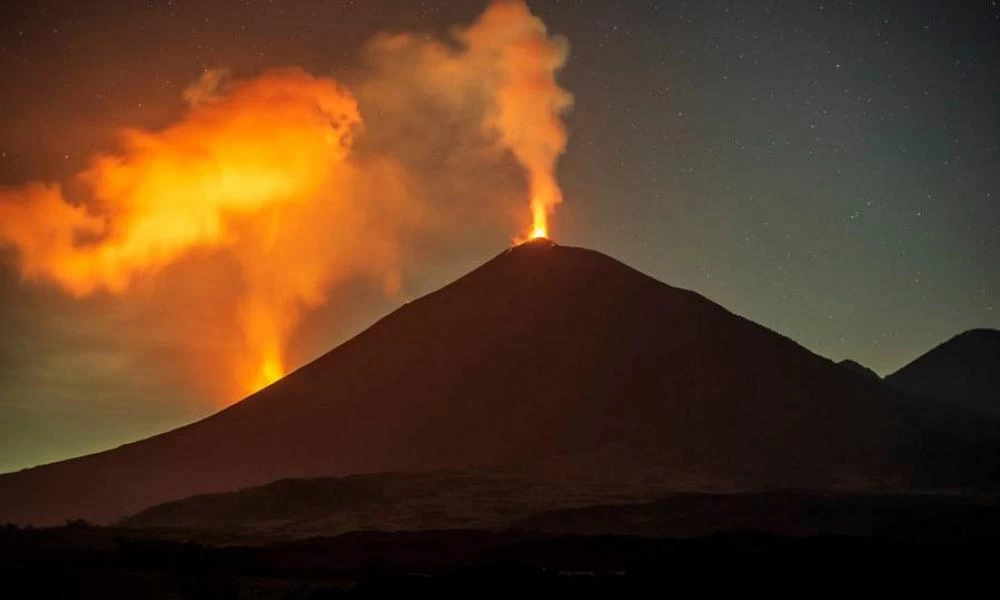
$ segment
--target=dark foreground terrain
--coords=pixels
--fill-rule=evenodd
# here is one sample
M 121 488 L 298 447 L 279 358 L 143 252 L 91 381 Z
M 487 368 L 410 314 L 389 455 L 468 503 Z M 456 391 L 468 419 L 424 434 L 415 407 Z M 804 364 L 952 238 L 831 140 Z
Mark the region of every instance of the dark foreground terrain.
M 143 537 L 111 529 L 81 532 L 79 526 L 52 530 L 4 532 L 0 552 L 7 574 L 4 598 L 316 598 L 381 596 L 387 593 L 489 595 L 552 593 L 617 593 L 656 589 L 739 590 L 753 588 L 799 590 L 804 578 L 823 583 L 824 591 L 854 584 L 905 589 L 927 576 L 959 577 L 962 584 L 988 576 L 995 565 L 997 536 L 918 542 L 879 538 L 829 535 L 797 537 L 738 531 L 688 539 L 617 536 L 563 536 L 521 532 L 450 531 L 402 533 L 359 533 L 265 546 L 220 547 Z
M 832 496 L 790 493 L 786 494 L 683 495 L 654 502 L 556 511 L 520 523 L 522 527 L 504 530 L 372 531 L 276 542 L 209 543 L 205 531 L 149 530 L 92 526 L 78 521 L 62 527 L 37 529 L 10 526 L 0 529 L 0 568 L 4 573 L 4 598 L 289 598 L 370 597 L 401 594 L 414 595 L 508 596 L 512 594 L 613 595 L 650 592 L 778 590 L 798 595 L 926 588 L 931 580 L 953 593 L 993 574 L 1000 541 L 1000 508 L 984 498 Z M 686 518 L 691 520 L 690 531 L 706 531 L 714 523 L 728 529 L 718 533 L 665 537 L 663 532 L 680 530 Z M 595 533 L 626 530 L 632 534 Z

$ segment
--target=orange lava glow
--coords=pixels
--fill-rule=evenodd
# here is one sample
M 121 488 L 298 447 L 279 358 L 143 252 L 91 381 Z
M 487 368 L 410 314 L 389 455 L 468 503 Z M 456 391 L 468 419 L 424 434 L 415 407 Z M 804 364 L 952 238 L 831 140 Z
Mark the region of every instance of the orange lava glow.
M 263 360 L 256 378 L 249 387 L 248 392 L 253 392 L 266 387 L 280 380 L 286 373 L 277 352 L 273 350 L 264 354 Z
M 547 207 L 540 203 L 533 201 L 531 205 L 531 209 L 533 220 L 531 234 L 529 239 L 548 238 L 548 220 Z

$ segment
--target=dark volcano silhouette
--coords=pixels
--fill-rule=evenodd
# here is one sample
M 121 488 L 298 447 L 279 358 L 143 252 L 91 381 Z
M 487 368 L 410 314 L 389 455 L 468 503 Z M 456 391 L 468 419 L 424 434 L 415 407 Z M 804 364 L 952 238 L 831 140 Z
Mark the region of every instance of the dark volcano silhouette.
M 961 334 L 936 347 L 886 378 L 886 382 L 898 389 L 910 394 L 950 403 L 994 415 L 1000 415 L 1000 331 L 987 329 L 975 329 Z
M 949 473 L 949 484 L 988 476 L 951 468 L 970 455 L 962 448 L 925 432 L 889 387 L 858 376 L 775 333 L 731 313 L 695 293 L 670 287 L 599 253 L 538 240 L 508 250 L 448 286 L 400 308 L 359 335 L 273 385 L 202 421 L 120 448 L 0 477 L 0 521 L 52 523 L 75 517 L 102 522 L 126 516 L 154 504 L 199 493 L 226 491 L 285 478 L 388 471 L 406 471 L 488 464 L 523 464 L 543 461 L 585 477 L 655 477 L 657 481 L 730 480 L 751 487 L 914 484 L 937 483 L 938 473 Z M 977 447 L 979 465 L 993 465 Z

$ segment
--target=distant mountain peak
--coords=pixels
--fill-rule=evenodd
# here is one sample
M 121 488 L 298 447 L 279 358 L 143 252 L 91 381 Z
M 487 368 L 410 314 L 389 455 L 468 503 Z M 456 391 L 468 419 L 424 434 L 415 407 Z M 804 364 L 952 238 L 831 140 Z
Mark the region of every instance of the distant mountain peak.
M 844 359 L 838 363 L 838 365 L 859 374 L 871 379 L 880 380 L 881 378 L 875 371 L 851 359 Z
M 1000 331 L 982 328 L 964 332 L 937 346 L 886 378 L 887 382 L 894 387 L 909 394 L 952 403 L 976 410 L 1000 415 Z
M 985 328 L 974 328 L 957 335 L 945 344 L 958 342 L 967 343 L 981 343 L 992 344 L 996 346 L 1000 346 L 1000 330 Z

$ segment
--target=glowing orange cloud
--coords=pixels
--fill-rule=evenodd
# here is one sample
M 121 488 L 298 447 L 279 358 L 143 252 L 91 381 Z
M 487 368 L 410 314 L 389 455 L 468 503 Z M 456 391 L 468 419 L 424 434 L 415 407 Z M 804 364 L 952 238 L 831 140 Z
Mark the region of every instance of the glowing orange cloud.
M 258 251 L 240 254 L 267 262 L 267 252 L 280 243 L 277 230 L 241 222 L 241 218 L 294 213 L 295 205 L 315 202 L 344 176 L 353 133 L 362 123 L 354 99 L 331 80 L 314 77 L 298 69 L 277 70 L 221 90 L 222 73 L 209 72 L 185 94 L 191 105 L 183 120 L 158 132 L 124 131 L 122 153 L 95 156 L 89 168 L 76 176 L 91 196 L 86 205 L 73 205 L 63 198 L 59 186 L 36 184 L 0 192 L 0 238 L 19 248 L 22 271 L 26 277 L 51 280 L 76 297 L 99 291 L 122 292 L 139 276 L 150 277 L 195 247 L 233 247 L 251 245 Z M 258 305 L 275 301 L 256 298 L 261 282 L 252 282 L 243 313 L 250 351 L 259 354 L 269 379 L 277 378 L 284 371 L 280 350 L 288 328 Z M 276 302 L 286 309 L 298 299 L 307 303 L 320 299 L 326 279 L 311 271 L 310 276 L 282 282 L 291 284 Z M 282 264 L 268 262 L 272 270 L 285 268 Z
M 235 319 L 244 337 L 248 366 L 236 376 L 249 392 L 274 382 L 287 371 L 286 347 L 305 310 L 322 305 L 333 287 L 358 276 L 377 280 L 388 294 L 399 289 L 407 246 L 422 232 L 442 233 L 442 223 L 468 228 L 467 208 L 443 200 L 458 193 L 482 200 L 475 208 L 485 217 L 492 205 L 513 197 L 484 182 L 488 171 L 503 171 L 504 155 L 495 149 L 509 151 L 526 173 L 534 235 L 547 235 L 549 215 L 562 196 L 554 172 L 568 138 L 560 117 L 572 100 L 557 84 L 554 76 L 566 61 L 567 43 L 551 36 L 522 1 L 506 0 L 494 2 L 478 20 L 446 43 L 421 34 L 378 35 L 366 47 L 366 66 L 349 86 L 294 68 L 271 70 L 251 79 L 234 80 L 224 71 L 208 71 L 183 93 L 188 109 L 175 123 L 157 131 L 124 130 L 119 152 L 96 155 L 66 188 L 82 189 L 82 198 L 69 198 L 59 184 L 35 182 L 0 190 L 0 244 L 16 248 L 19 269 L 25 278 L 51 282 L 78 298 L 101 292 L 120 294 L 198 250 L 231 254 L 244 284 L 236 295 Z M 424 165 L 424 158 L 452 151 L 458 156 L 443 167 Z M 367 125 L 362 116 L 366 109 L 379 117 Z M 425 103 L 413 102 L 416 94 L 426 95 Z M 423 128 L 427 135 L 413 135 L 414 128 Z

